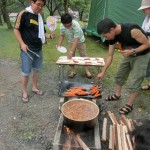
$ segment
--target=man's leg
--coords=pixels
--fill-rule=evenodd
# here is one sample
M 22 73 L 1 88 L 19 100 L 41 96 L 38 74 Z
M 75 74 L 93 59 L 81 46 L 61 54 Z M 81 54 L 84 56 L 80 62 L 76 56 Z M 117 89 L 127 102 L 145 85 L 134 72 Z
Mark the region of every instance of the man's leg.
M 39 72 L 38 70 L 33 69 L 32 76 L 32 90 L 35 91 L 38 89 L 37 83 L 38 85 Z
M 21 78 L 23 89 L 23 93 L 22 97 L 25 98 L 29 97 L 28 96 L 27 90 L 28 78 L 30 77 L 26 76 L 21 76 Z
M 122 86 L 118 85 L 116 85 L 115 88 L 115 95 L 119 97 L 121 96 L 121 94 Z
M 38 51 L 40 52 L 35 52 L 41 57 L 35 57 L 33 62 L 32 65 L 33 69 L 32 70 L 32 90 L 35 94 L 42 95 L 43 95 L 43 92 L 42 91 L 38 89 L 38 83 L 39 75 L 39 71 L 42 65 L 43 58 L 42 51 Z
M 127 104 L 131 106 L 132 106 L 138 95 L 138 92 L 132 92 L 134 93 L 130 93 Z
M 90 74 L 89 67 L 87 66 L 83 67 L 85 68 L 85 70 L 87 77 L 92 77 L 91 72 Z

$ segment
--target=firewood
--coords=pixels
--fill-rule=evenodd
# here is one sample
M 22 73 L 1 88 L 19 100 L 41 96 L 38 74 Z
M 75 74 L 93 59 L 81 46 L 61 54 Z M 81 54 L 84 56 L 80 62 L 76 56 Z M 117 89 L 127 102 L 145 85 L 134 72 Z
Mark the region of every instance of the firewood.
M 124 128 L 125 133 L 128 145 L 129 149 L 129 150 L 133 150 L 133 148 L 130 136 L 128 133 L 128 131 L 127 126 L 123 126 Z
M 117 148 L 118 146 L 118 150 L 122 150 L 121 135 L 120 126 L 121 125 L 117 124 L 117 139 L 118 143 Z
M 81 146 L 79 145 L 74 132 L 71 130 L 72 138 L 74 142 L 75 147 L 78 148 Z
M 103 122 L 102 135 L 102 141 L 105 141 L 106 143 L 107 137 L 107 118 L 104 118 Z
M 129 119 L 127 119 L 129 130 L 130 131 L 132 131 L 133 130 L 131 125 L 131 121 L 130 123 Z
M 112 113 L 109 111 L 107 111 L 108 114 L 113 124 L 118 124 L 118 122 L 116 118 L 113 114 L 114 113 Z
M 113 114 L 115 113 L 111 113 L 112 115 L 113 121 L 114 119 L 115 124 L 119 124 L 117 120 L 115 115 Z
M 110 129 L 109 132 L 110 130 L 109 134 L 110 132 L 109 137 L 109 150 L 113 150 L 114 149 L 113 146 L 113 127 L 114 126 L 110 125 Z
M 129 131 L 130 131 L 127 119 L 126 119 L 125 115 L 121 115 L 121 119 L 122 121 L 126 126 L 128 130 Z
M 113 148 L 116 149 L 117 145 L 117 137 L 116 126 L 117 125 L 113 124 Z
M 79 134 L 76 134 L 76 138 L 78 142 L 83 149 L 84 150 L 90 150 L 88 147 L 80 137 Z
M 63 150 L 71 150 L 71 139 L 69 137 L 69 140 L 68 138 L 63 146 Z
M 124 125 L 120 125 L 120 135 L 122 147 L 122 150 L 128 150 L 126 138 L 125 133 L 123 126 Z
M 135 128 L 134 124 L 132 120 L 133 119 L 129 119 L 131 126 L 132 130 L 136 129 Z

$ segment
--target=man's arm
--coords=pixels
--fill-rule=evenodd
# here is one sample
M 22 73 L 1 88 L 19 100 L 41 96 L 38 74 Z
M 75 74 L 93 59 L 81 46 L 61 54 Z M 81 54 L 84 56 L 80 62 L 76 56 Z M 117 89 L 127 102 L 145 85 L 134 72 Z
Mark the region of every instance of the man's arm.
M 149 47 L 150 47 L 150 44 L 148 40 L 144 34 L 138 29 L 133 29 L 132 31 L 131 29 L 131 34 L 132 38 L 133 38 L 140 43 L 141 43 L 141 47 L 140 45 L 137 49 L 136 47 L 136 52 L 141 52 L 145 50 Z
M 99 78 L 97 79 L 102 79 L 107 69 L 110 65 L 113 59 L 113 58 L 115 47 L 114 45 L 109 45 L 109 50 L 108 55 L 105 62 L 105 65 L 102 69 L 101 73 L 99 73 L 97 77 Z
M 62 43 L 64 39 L 64 35 L 61 34 L 59 38 L 59 41 L 57 46 L 62 46 Z
M 19 30 L 15 28 L 14 31 L 15 36 L 18 41 L 20 45 L 22 50 L 25 52 L 27 52 L 28 47 L 27 46 L 24 42 L 22 38 Z
M 74 54 L 78 43 L 78 37 L 75 37 L 73 42 L 70 48 L 70 50 L 68 54 L 68 58 L 71 59 L 73 54 Z
M 141 52 L 145 50 L 149 47 L 150 47 L 150 44 L 148 40 L 144 34 L 138 29 L 133 29 L 132 31 L 131 29 L 131 34 L 132 38 L 133 38 L 140 43 L 141 43 L 141 45 L 135 49 L 134 48 L 134 53 L 136 53 Z M 133 51 L 130 49 L 126 49 L 122 51 L 120 51 L 124 57 L 129 57 L 127 56 L 133 55 Z

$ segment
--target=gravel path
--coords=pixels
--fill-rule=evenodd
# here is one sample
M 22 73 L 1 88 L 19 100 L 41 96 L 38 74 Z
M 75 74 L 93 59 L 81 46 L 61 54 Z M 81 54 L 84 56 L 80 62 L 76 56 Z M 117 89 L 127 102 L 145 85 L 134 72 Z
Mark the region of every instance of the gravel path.
M 31 82 L 29 82 L 29 93 L 30 103 L 25 104 L 21 101 L 21 97 L 22 89 L 20 81 L 20 64 L 13 60 L 0 58 L 0 112 L 0 150 L 50 150 L 52 146 L 56 128 L 59 118 L 60 113 L 58 109 L 59 105 L 59 101 L 60 97 L 58 95 L 59 84 L 58 71 L 58 65 L 49 63 L 44 63 L 39 82 L 39 86 L 44 92 L 44 96 L 40 97 L 36 95 L 31 92 Z M 146 92 L 142 92 L 138 99 L 135 103 L 133 112 L 126 117 L 133 119 L 142 118 L 150 118 L 150 107 L 149 109 L 150 101 L 150 97 L 146 96 Z M 113 112 L 119 118 L 118 109 L 126 103 L 127 95 L 126 86 L 123 90 L 122 97 L 120 101 L 110 102 L 105 102 L 102 97 L 99 101 L 100 107 L 102 110 L 99 119 L 100 126 L 102 126 L 102 120 L 105 115 L 106 117 L 106 111 L 109 110 Z M 113 91 L 113 82 L 111 87 L 104 84 L 103 98 L 109 93 Z M 73 81 L 77 81 L 81 80 L 90 82 L 91 80 L 82 79 L 83 75 L 81 73 L 81 76 L 77 76 Z

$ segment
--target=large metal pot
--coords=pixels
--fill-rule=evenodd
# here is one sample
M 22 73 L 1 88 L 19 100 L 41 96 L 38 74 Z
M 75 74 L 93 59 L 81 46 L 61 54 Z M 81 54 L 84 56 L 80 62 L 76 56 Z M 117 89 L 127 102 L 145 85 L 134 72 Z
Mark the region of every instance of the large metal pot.
M 66 102 L 62 105 L 61 110 L 64 117 L 64 124 L 73 129 L 79 131 L 91 128 L 95 126 L 99 112 L 99 109 L 97 105 L 93 102 L 89 100 L 83 99 L 74 99 Z

